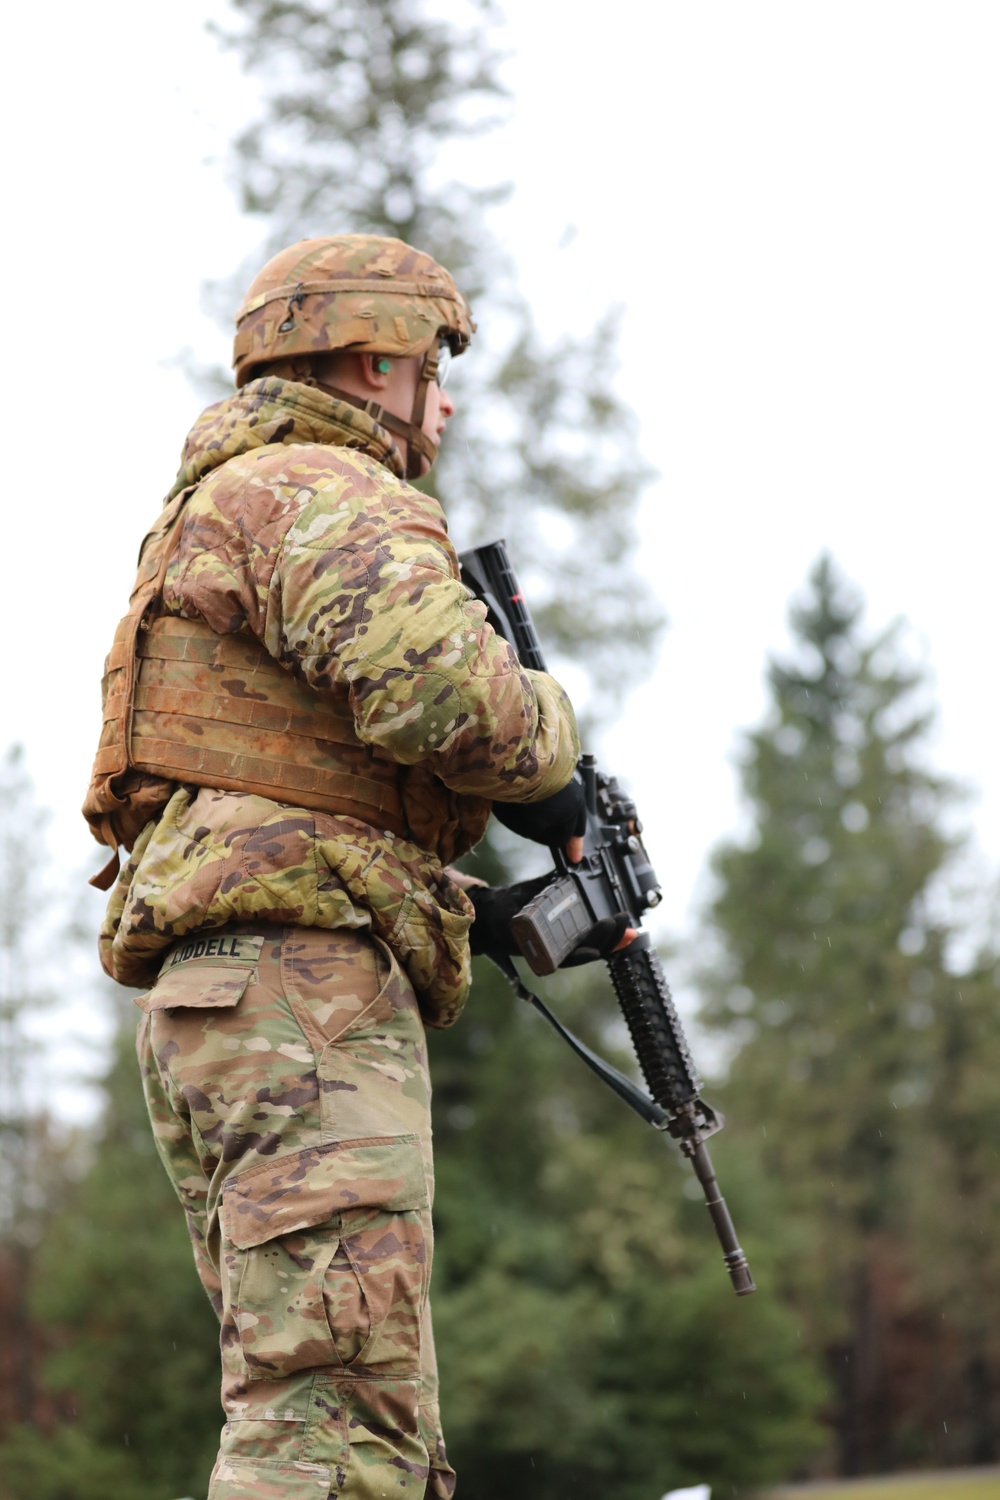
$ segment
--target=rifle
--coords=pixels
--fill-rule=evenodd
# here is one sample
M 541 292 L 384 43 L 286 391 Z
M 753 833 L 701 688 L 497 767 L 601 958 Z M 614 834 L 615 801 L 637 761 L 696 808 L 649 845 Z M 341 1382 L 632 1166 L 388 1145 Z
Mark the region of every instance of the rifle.
M 614 990 L 648 1089 L 648 1094 L 575 1037 L 525 984 L 507 955 L 491 955 L 521 997 L 538 1009 L 589 1067 L 650 1125 L 673 1136 L 692 1163 L 723 1252 L 723 1259 L 736 1295 L 748 1295 L 756 1288 L 716 1180 L 705 1140 L 722 1128 L 725 1119 L 699 1098 L 702 1085 L 664 974 L 647 932 L 640 932 L 630 945 L 607 960 Z M 552 848 L 555 869 L 549 882 L 515 918 L 510 926 L 521 954 L 536 975 L 551 974 L 595 922 L 624 911 L 638 930 L 643 913 L 661 900 L 659 885 L 641 838 L 642 828 L 635 806 L 615 780 L 598 769 L 593 755 L 583 754 L 578 764 L 586 801 L 584 852 L 581 862 L 570 866 L 562 849 Z M 463 583 L 487 608 L 487 622 L 514 647 L 523 666 L 546 671 L 538 637 L 509 559 L 504 540 L 460 553 Z

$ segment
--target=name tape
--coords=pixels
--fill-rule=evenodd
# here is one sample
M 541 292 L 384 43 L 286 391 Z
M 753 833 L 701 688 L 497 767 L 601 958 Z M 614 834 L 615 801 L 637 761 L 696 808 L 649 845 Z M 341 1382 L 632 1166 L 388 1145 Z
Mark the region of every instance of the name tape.
M 265 940 L 262 936 L 244 936 L 223 935 L 214 937 L 199 937 L 190 939 L 174 949 L 161 972 L 165 972 L 187 961 L 209 957 L 213 959 L 257 963 Z

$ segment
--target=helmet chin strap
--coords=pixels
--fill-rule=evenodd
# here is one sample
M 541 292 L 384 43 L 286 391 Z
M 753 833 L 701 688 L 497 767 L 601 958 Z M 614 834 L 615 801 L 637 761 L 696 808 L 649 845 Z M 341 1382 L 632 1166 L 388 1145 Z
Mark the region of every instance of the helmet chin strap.
M 438 354 L 436 343 L 425 355 L 409 421 L 402 419 L 372 399 L 364 399 L 355 394 L 320 380 L 314 375 L 310 360 L 289 360 L 293 378 L 301 383 L 311 385 L 363 411 L 377 423 L 405 441 L 407 446 L 406 479 L 413 480 L 421 477 L 424 471 L 421 460 L 425 460 L 429 469 L 438 455 L 438 447 L 422 429 L 426 406 L 427 393 L 431 382 L 437 378 Z

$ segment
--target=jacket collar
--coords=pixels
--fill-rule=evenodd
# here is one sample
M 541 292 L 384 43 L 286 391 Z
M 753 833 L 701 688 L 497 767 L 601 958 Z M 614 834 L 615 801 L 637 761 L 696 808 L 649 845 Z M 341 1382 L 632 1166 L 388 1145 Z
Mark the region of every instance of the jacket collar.
M 207 473 L 234 457 L 268 444 L 320 444 L 346 447 L 366 453 L 399 478 L 404 478 L 404 462 L 389 432 L 365 412 L 318 389 L 284 379 L 266 377 L 248 383 L 242 390 L 207 408 L 196 421 L 185 442 L 180 469 L 166 500 L 200 481 Z

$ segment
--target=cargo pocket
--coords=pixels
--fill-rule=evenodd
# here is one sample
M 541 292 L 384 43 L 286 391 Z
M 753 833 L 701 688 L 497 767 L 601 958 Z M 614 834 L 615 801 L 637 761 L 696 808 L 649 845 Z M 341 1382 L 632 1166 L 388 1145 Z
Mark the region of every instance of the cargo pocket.
M 135 1004 L 145 1013 L 176 1008 L 218 1008 L 235 1006 L 242 997 L 254 972 L 251 968 L 226 967 L 206 964 L 199 964 L 162 976 L 151 991 L 134 997 Z
M 298 1463 L 276 1463 L 271 1461 L 229 1460 L 220 1455 L 210 1482 L 208 1500 L 261 1500 L 265 1496 L 279 1497 L 283 1500 L 327 1500 L 331 1489 L 331 1471 L 327 1466 Z
M 258 935 L 235 935 L 224 931 L 208 936 L 197 934 L 178 943 L 168 952 L 155 985 L 149 992 L 135 997 L 135 1004 L 147 1014 L 176 1009 L 209 1009 L 231 1007 L 238 1003 L 251 980 L 257 980 L 259 962 L 265 939 Z
M 354 1140 L 309 1148 L 238 1174 L 226 1184 L 222 1214 L 229 1309 L 251 1380 L 280 1380 L 301 1369 L 362 1367 L 386 1375 L 414 1375 L 420 1369 L 420 1318 L 428 1288 L 430 1253 L 428 1194 L 420 1145 L 415 1135 Z

